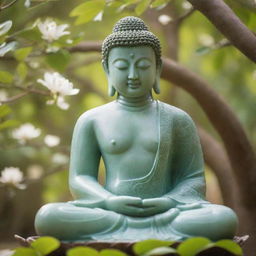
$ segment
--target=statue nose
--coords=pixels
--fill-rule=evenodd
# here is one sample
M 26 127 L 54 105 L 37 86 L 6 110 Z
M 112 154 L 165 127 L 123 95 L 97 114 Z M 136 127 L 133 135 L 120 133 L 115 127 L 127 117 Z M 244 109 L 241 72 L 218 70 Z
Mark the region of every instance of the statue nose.
M 138 79 L 138 73 L 135 66 L 133 65 L 132 64 L 129 70 L 128 79 L 129 79 L 133 80 Z

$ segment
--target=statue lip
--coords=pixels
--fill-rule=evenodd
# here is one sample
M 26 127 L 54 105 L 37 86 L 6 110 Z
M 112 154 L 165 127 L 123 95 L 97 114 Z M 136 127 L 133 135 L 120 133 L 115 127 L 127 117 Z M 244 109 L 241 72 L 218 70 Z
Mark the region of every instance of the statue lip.
M 136 88 L 140 87 L 140 82 L 138 81 L 132 81 L 130 80 L 127 82 L 128 86 L 128 87 L 132 88 Z

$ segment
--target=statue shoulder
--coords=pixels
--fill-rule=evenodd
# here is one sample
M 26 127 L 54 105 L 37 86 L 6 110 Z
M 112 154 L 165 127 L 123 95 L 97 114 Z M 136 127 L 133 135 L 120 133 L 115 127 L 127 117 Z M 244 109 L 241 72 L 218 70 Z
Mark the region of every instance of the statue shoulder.
M 98 107 L 96 107 L 85 112 L 78 118 L 76 123 L 76 127 L 88 127 L 88 128 L 94 125 L 95 122 L 102 116 L 105 114 L 107 110 L 111 108 L 112 102 L 105 104 Z
M 175 123 L 193 123 L 193 121 L 189 114 L 185 112 L 185 111 L 181 109 L 163 102 L 160 102 L 159 100 L 160 107 L 162 108 L 166 115 L 170 116 Z

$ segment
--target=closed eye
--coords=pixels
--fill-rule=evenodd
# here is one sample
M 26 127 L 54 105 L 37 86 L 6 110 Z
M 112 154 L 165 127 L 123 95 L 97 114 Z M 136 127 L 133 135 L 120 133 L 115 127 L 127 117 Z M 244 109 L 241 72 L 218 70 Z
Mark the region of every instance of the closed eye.
M 142 60 L 139 60 L 136 64 L 137 67 L 141 69 L 147 69 L 151 66 L 151 62 L 149 60 L 145 59 L 140 59 Z
M 114 62 L 114 67 L 116 67 L 118 69 L 123 70 L 128 69 L 129 65 L 127 61 L 120 59 L 115 61 Z

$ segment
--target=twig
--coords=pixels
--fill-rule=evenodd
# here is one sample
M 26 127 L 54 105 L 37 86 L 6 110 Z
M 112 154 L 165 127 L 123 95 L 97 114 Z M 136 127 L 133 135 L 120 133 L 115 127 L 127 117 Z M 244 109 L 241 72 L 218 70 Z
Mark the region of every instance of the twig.
M 12 103 L 17 100 L 29 94 L 30 93 L 39 94 L 45 96 L 49 96 L 51 95 L 50 91 L 46 91 L 35 89 L 29 86 L 28 87 L 24 87 L 16 85 L 14 85 L 13 88 L 16 89 L 22 90 L 25 92 L 16 95 L 4 100 L 0 101 L 0 103 L 5 104 Z M 3 88 L 10 89 L 10 87 L 4 86 L 1 85 L 0 87 Z
M 222 0 L 188 0 L 191 4 L 205 16 L 230 42 L 246 56 L 254 62 L 256 62 L 256 37 L 242 22 L 236 15 L 228 5 Z
M 11 103 L 25 96 L 31 92 L 27 91 L 22 93 L 21 93 L 7 99 L 0 101 L 0 103 L 4 104 L 9 103 Z
M 18 0 L 13 0 L 13 1 L 7 4 L 0 7 L 0 11 L 1 11 L 10 7 L 15 4 Z

